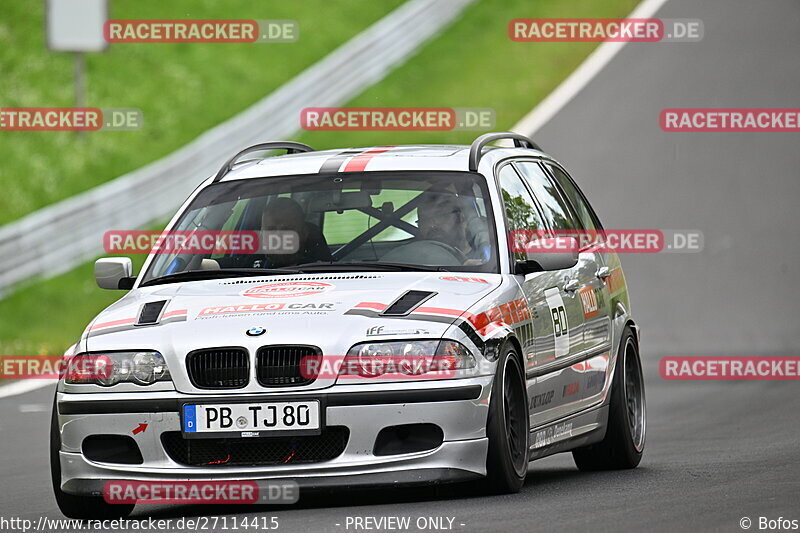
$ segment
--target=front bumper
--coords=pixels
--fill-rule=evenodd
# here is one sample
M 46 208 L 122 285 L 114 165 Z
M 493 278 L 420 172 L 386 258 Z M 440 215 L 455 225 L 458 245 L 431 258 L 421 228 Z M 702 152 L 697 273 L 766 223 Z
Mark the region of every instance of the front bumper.
M 107 480 L 161 481 L 180 480 L 293 480 L 301 487 L 388 485 L 447 482 L 473 479 L 486 475 L 487 438 L 485 433 L 492 376 L 465 379 L 374 385 L 338 385 L 322 391 L 311 391 L 302 394 L 268 393 L 257 395 L 225 394 L 232 401 L 262 401 L 296 399 L 320 399 L 325 408 L 325 426 L 346 426 L 349 430 L 349 438 L 343 452 L 333 459 L 315 463 L 260 466 L 185 466 L 173 461 L 162 446 L 161 433 L 181 430 L 179 407 L 184 400 L 194 403 L 219 399 L 222 395 L 197 396 L 171 392 L 149 393 L 122 393 L 58 394 L 59 424 L 62 444 L 60 454 L 62 490 L 74 494 L 99 494 Z M 436 448 L 420 452 L 378 456 L 372 452 L 379 430 L 387 427 L 412 423 L 434 423 L 442 429 L 444 441 Z M 141 451 L 143 463 L 134 465 L 90 461 L 81 452 L 81 445 L 86 436 L 99 435 L 131 435 Z M 147 424 L 147 430 L 133 435 L 132 430 L 142 424 Z

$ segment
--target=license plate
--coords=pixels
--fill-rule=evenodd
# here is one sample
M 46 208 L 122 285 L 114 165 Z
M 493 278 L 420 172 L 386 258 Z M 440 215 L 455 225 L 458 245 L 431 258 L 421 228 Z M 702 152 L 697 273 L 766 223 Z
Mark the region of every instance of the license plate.
M 243 437 L 254 437 L 270 435 L 281 432 L 317 434 L 321 432 L 320 409 L 320 401 L 301 401 L 196 405 L 183 405 L 183 432 L 188 437 L 204 436 L 215 437 L 227 434 Z

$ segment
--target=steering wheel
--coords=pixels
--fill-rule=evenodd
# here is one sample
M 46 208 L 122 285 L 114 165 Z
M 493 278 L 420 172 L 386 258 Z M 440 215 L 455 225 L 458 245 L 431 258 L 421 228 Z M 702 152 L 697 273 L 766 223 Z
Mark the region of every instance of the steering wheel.
M 426 244 L 434 245 L 438 247 L 443 249 L 455 257 L 457 261 L 456 264 L 463 265 L 468 259 L 466 255 L 457 248 L 449 244 L 435 240 L 427 239 L 423 240 L 415 241 L 415 244 L 421 245 Z

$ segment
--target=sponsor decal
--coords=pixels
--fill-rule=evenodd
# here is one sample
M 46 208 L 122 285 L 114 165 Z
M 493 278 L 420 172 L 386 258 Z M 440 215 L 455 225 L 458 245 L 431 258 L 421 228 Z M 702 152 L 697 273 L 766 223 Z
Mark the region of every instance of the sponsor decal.
M 622 268 L 618 267 L 611 270 L 610 276 L 606 279 L 606 283 L 610 294 L 612 295 L 625 288 L 625 280 Z
M 215 306 L 202 309 L 198 314 L 197 318 L 200 319 L 248 314 L 269 314 L 302 313 L 314 313 L 329 312 L 335 310 L 335 304 L 330 302 L 322 303 L 305 302 L 285 303 L 251 304 L 223 306 Z
M 426 306 L 420 306 L 407 316 L 394 318 L 401 318 L 417 320 L 426 320 L 447 323 L 457 323 L 459 319 L 467 321 L 479 335 L 486 337 L 499 328 L 506 326 L 511 326 L 519 324 L 530 319 L 530 313 L 525 297 L 516 300 L 504 303 L 477 314 L 473 314 L 463 310 Z M 368 316 L 376 316 L 389 306 L 379 302 L 361 302 L 344 314 L 354 314 Z
M 536 408 L 545 406 L 551 403 L 554 395 L 554 389 L 549 391 L 536 395 L 531 398 L 531 410 L 535 410 Z
M 476 277 L 454 276 L 442 276 L 438 279 L 448 281 L 466 282 L 477 283 L 483 283 L 488 284 L 488 281 L 482 278 Z
M 572 435 L 572 430 L 573 426 L 572 422 L 563 422 L 539 431 L 535 433 L 533 448 L 539 448 L 547 446 Z
M 334 285 L 323 282 L 278 282 L 252 287 L 241 292 L 239 295 L 254 298 L 285 298 L 300 297 L 321 294 L 334 288 Z
M 279 310 L 284 308 L 286 304 L 282 303 L 270 303 L 268 304 L 253 304 L 230 306 L 217 306 L 204 308 L 200 311 L 198 316 L 232 314 L 254 313 Z
M 589 373 L 586 385 L 587 389 L 593 389 L 597 387 L 601 387 L 605 382 L 605 373 L 598 371 L 593 371 Z
M 550 312 L 553 328 L 555 340 L 555 357 L 565 356 L 569 354 L 570 349 L 569 326 L 564 304 L 560 291 L 556 288 L 551 288 L 544 291 L 544 293 Z
M 583 310 L 584 318 L 591 318 L 597 315 L 599 311 L 597 296 L 593 287 L 584 287 L 578 293 L 581 300 Z
M 573 382 L 563 386 L 562 393 L 562 397 L 572 396 L 579 392 L 579 382 Z
M 366 337 L 389 336 L 418 335 L 430 335 L 430 331 L 421 328 L 407 329 L 395 329 L 393 330 L 385 329 L 385 326 L 374 326 L 366 330 Z

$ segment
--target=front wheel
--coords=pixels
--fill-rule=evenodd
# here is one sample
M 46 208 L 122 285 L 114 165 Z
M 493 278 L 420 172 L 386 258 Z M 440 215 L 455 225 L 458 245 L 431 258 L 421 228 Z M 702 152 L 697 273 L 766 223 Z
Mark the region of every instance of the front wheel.
M 489 441 L 487 459 L 487 476 L 490 490 L 495 493 L 517 493 L 524 483 L 528 468 L 529 425 L 527 396 L 523 366 L 511 343 L 504 346 L 499 359 L 492 390 L 487 423 L 487 435 Z
M 644 383 L 640 357 L 636 339 L 630 328 L 626 327 L 621 340 L 612 387 L 606 434 L 602 442 L 572 451 L 577 468 L 584 471 L 590 471 L 635 468 L 641 460 L 644 448 L 646 423 Z
M 57 407 L 54 401 L 51 423 L 50 446 L 50 459 L 52 486 L 57 505 L 63 514 L 69 518 L 82 519 L 104 519 L 123 518 L 128 516 L 134 508 L 134 504 L 108 504 L 102 497 L 73 495 L 64 492 L 61 488 L 61 474 L 59 453 L 61 444 L 57 415 Z

